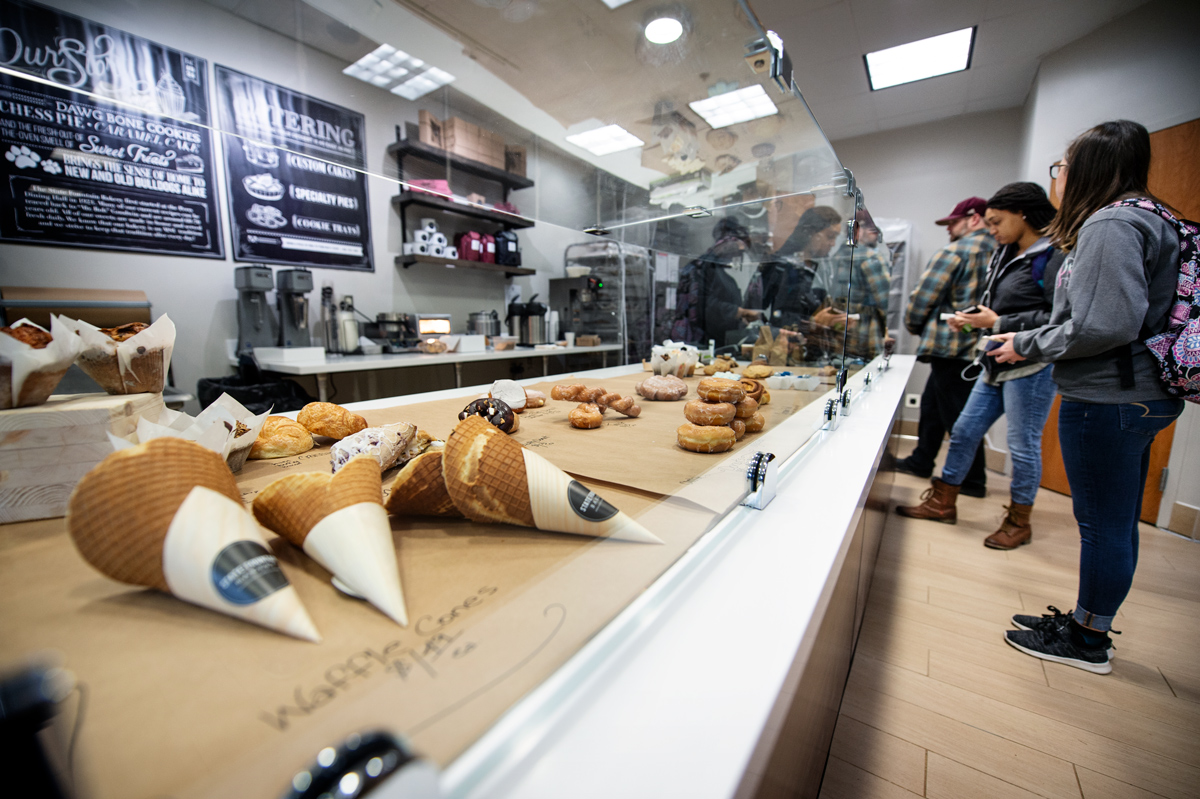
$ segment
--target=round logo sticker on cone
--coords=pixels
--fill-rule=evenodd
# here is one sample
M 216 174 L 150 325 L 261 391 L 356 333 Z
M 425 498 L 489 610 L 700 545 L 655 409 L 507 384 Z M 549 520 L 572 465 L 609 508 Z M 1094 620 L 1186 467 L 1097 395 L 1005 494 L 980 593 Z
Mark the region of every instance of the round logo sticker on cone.
M 575 513 L 588 521 L 599 522 L 612 518 L 619 512 L 615 507 L 577 481 L 572 480 L 568 487 L 568 500 Z
M 230 544 L 219 553 L 212 566 L 212 580 L 219 594 L 227 600 L 237 605 L 251 604 L 289 585 L 275 558 L 258 542 L 242 540 Z

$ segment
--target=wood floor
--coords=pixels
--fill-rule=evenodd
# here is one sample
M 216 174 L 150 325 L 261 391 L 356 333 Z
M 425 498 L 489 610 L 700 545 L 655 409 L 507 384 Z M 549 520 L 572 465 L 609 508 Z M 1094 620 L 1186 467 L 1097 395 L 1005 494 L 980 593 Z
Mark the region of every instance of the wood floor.
M 1066 612 L 1075 606 L 1079 544 L 1069 498 L 1043 490 L 1034 509 L 1034 543 L 1011 553 L 983 548 L 982 539 L 995 528 L 1008 499 L 1007 480 L 990 472 L 988 499 L 959 499 L 959 523 L 953 526 L 889 515 L 863 625 L 820 794 L 823 799 L 1023 797 L 1081 798 L 1200 797 L 1200 545 L 1142 525 L 1139 565 L 1132 592 L 1117 617 L 1113 672 L 1102 676 L 1032 658 L 1008 646 L 1001 638 L 1013 613 L 1041 614 L 1050 603 Z M 915 503 L 928 482 L 897 474 L 895 497 L 902 504 Z

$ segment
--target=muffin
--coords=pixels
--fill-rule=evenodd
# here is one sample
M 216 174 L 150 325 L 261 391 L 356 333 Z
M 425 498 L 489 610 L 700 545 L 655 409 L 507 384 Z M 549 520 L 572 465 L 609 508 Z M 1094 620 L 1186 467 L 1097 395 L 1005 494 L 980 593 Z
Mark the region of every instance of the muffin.
M 108 394 L 161 393 L 165 384 L 175 337 L 175 327 L 166 314 L 152 325 L 136 322 L 109 328 L 97 328 L 82 322 L 75 323 L 85 346 L 77 361 L 81 369 L 99 384 Z
M 0 327 L 0 410 L 42 404 L 47 400 L 66 372 L 78 351 L 79 345 L 78 337 L 54 318 L 51 322 L 57 336 L 23 319 L 10 327 Z

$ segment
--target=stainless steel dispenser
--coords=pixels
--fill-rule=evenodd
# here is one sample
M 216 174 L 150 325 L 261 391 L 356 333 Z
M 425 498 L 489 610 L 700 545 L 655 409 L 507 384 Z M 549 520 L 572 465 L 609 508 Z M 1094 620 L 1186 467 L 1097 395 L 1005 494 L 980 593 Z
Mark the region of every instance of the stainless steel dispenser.
M 277 303 L 280 322 L 280 347 L 306 347 L 311 345 L 311 334 L 308 317 L 309 303 L 306 295 L 313 290 L 313 280 L 311 271 L 300 269 L 282 270 L 276 274 Z
M 259 265 L 235 268 L 235 287 L 238 292 L 237 310 L 238 330 L 238 354 L 250 353 L 255 347 L 275 347 L 279 339 L 278 325 L 273 311 L 267 301 L 266 293 L 275 287 L 271 268 Z

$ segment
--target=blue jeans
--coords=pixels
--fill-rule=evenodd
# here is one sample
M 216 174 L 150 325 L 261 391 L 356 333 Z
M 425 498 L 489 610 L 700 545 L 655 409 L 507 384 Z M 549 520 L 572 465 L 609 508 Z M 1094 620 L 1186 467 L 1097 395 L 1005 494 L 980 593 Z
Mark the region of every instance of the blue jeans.
M 1149 465 L 1150 447 L 1157 433 L 1170 425 L 1181 414 L 1185 402 L 1179 398 L 1124 404 L 1097 404 L 1062 401 L 1059 413 L 1060 441 L 1081 539 L 1079 595 L 1074 614 L 1076 621 L 1092 629 L 1108 631 L 1131 586 L 1138 555 L 1138 523 Z
M 1006 381 L 994 386 L 980 380 L 976 382 L 965 406 L 952 430 L 949 449 L 941 480 L 950 485 L 960 486 L 968 474 L 977 449 L 985 434 L 1001 415 L 1007 415 L 1008 429 L 1007 439 L 1012 461 L 1011 497 L 1014 504 L 1033 505 L 1040 482 L 1041 470 L 1041 437 L 1056 391 L 1051 368 L 1045 368 L 1035 374 Z

